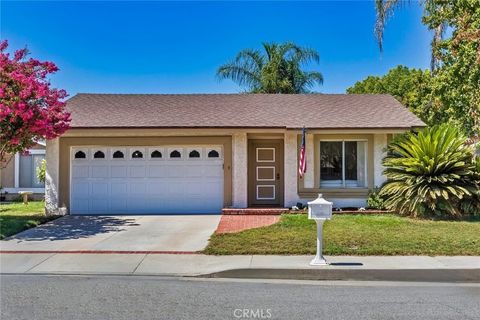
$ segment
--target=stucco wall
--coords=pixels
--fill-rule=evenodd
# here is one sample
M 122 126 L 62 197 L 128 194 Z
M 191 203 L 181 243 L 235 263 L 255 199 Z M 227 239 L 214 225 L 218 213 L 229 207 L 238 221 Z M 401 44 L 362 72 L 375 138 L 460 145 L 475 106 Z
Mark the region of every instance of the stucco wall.
M 5 168 L 0 168 L 0 185 L 4 188 L 13 188 L 15 187 L 14 183 L 15 171 L 15 161 L 14 157 L 9 155 L 7 159 L 8 163 Z
M 373 149 L 370 155 L 368 170 L 373 171 L 373 185 L 369 182 L 369 186 L 380 186 L 386 179 L 382 173 L 384 168 L 381 164 L 382 160 L 385 155 L 384 149 L 387 145 L 387 134 L 379 133 L 375 133 L 370 141 L 373 145 Z M 334 203 L 334 207 L 366 207 L 366 190 L 362 196 L 357 194 L 353 195 L 354 190 L 345 190 L 345 195 L 340 194 L 339 198 L 331 194 L 328 196 L 329 190 L 323 190 L 327 194 L 325 198 Z M 306 144 L 307 146 L 307 171 L 305 177 L 298 183 L 303 183 L 306 188 L 312 188 L 315 181 L 318 177 L 314 173 L 314 167 L 318 159 L 315 158 L 313 152 L 315 143 L 312 135 L 307 134 Z M 300 198 L 297 194 L 293 192 L 293 188 L 290 188 L 290 196 L 286 200 L 286 206 L 290 206 L 294 205 L 298 202 L 305 204 L 316 197 L 316 193 L 308 194 L 307 198 L 303 193 Z M 294 169 L 295 175 L 298 167 L 297 153 L 294 160 L 292 157 L 290 165 Z M 293 149 L 297 150 L 299 146 L 293 145 L 293 141 L 288 143 L 286 138 L 286 152 Z M 352 193 L 351 197 L 346 195 Z M 286 190 L 290 187 L 286 186 Z
M 306 137 L 306 151 L 307 169 L 304 175 L 303 180 L 304 188 L 314 188 L 314 183 L 315 179 L 314 168 L 315 168 L 314 163 L 315 156 L 314 135 L 312 134 L 308 134 L 307 132 Z
M 343 198 L 345 199 L 339 198 L 330 198 L 327 200 L 333 202 L 333 207 L 336 208 L 354 207 L 356 208 L 365 207 L 366 205 L 366 198 Z
M 246 208 L 248 205 L 248 155 L 247 133 L 234 133 L 232 136 L 232 184 L 232 206 L 236 208 Z
M 316 193 L 306 195 L 302 194 L 302 199 L 298 193 L 298 182 L 312 188 L 316 182 L 316 177 L 314 167 L 316 155 L 314 151 L 315 141 L 315 135 L 320 133 L 312 131 L 307 136 L 307 172 L 303 180 L 297 181 L 298 161 L 298 137 L 300 131 L 288 131 L 278 132 L 278 134 L 284 134 L 284 178 L 284 205 L 288 208 L 300 202 L 305 203 L 316 197 Z M 232 180 L 231 189 L 231 206 L 238 208 L 248 207 L 248 130 L 224 130 L 223 135 L 232 137 L 231 162 L 231 176 Z M 59 158 L 60 148 L 59 139 L 47 141 L 47 150 L 46 154 L 47 164 L 46 187 L 46 208 L 49 213 L 56 213 L 61 202 L 59 193 L 61 177 L 59 171 L 60 162 Z M 166 135 L 165 131 L 145 130 L 134 131 L 128 130 L 109 130 L 88 130 L 84 131 L 72 130 L 70 136 L 94 137 L 105 136 L 109 138 L 130 136 L 138 138 L 142 136 L 151 137 Z M 373 160 L 373 179 L 376 186 L 384 182 L 385 178 L 382 174 L 383 169 L 381 162 L 387 142 L 387 133 L 373 132 L 369 135 L 373 137 L 373 157 L 369 158 Z M 365 194 L 360 197 L 348 197 L 341 194 L 330 195 L 329 201 L 333 201 L 335 207 L 360 207 L 365 206 Z M 198 130 L 194 136 L 198 136 L 201 132 L 206 135 L 217 136 L 221 131 L 204 131 Z M 182 136 L 184 132 L 170 130 L 168 134 Z M 67 160 L 63 166 L 68 166 Z
M 52 140 L 47 141 L 46 146 L 46 164 L 45 187 L 45 210 L 47 214 L 59 214 L 59 196 L 58 192 L 59 182 L 59 139 L 57 138 Z
M 284 171 L 285 169 L 284 190 L 284 197 L 285 207 L 290 207 L 294 205 L 300 201 L 298 194 L 297 179 L 297 132 L 286 132 L 284 140 L 285 164 Z
M 381 163 L 385 155 L 384 149 L 387 147 L 387 134 L 375 134 L 374 137 L 374 186 L 381 186 L 382 183 L 386 181 L 386 177 L 382 173 L 384 169 Z
M 333 207 L 336 208 L 350 207 L 354 207 L 358 208 L 367 206 L 366 205 L 366 200 L 368 200 L 364 197 L 358 198 L 339 198 L 329 197 L 324 195 L 323 197 L 327 200 L 331 202 L 333 202 Z M 308 204 L 306 203 L 313 200 L 317 197 L 315 196 L 310 197 L 312 198 L 299 198 L 292 204 L 294 205 L 298 202 L 302 203 L 305 207 Z

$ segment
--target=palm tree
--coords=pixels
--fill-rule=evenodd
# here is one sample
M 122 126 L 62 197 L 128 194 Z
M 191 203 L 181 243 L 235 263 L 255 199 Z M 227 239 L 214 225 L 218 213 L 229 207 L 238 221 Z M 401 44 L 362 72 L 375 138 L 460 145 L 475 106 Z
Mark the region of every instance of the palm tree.
M 217 75 L 219 79 L 231 79 L 239 85 L 246 88 L 247 92 L 256 93 L 309 93 L 314 85 L 323 83 L 323 75 L 319 72 L 302 70 L 303 66 L 311 62 L 319 63 L 319 56 L 318 52 L 312 49 L 298 46 L 293 43 L 289 42 L 284 44 L 270 43 L 263 43 L 264 52 L 253 49 L 246 49 L 239 52 L 233 61 L 219 67 L 217 71 Z
M 387 156 L 383 159 L 384 173 L 388 180 L 384 183 L 380 191 L 380 196 L 386 199 L 385 206 L 389 209 L 402 214 L 419 215 L 445 215 L 460 216 L 462 207 L 466 213 L 480 206 L 478 202 L 480 178 L 479 174 L 480 164 L 475 162 L 472 147 L 465 144 L 465 138 L 458 129 L 448 124 L 443 124 L 425 128 L 418 133 L 410 132 L 395 138 L 389 145 Z
M 383 36 L 387 20 L 391 17 L 396 9 L 407 2 L 406 0 L 375 0 L 376 16 L 376 20 L 374 30 L 377 41 L 380 51 L 383 51 Z M 434 30 L 433 38 L 431 44 L 432 50 L 430 67 L 432 72 L 438 67 L 439 61 L 435 55 L 434 50 L 437 44 L 443 39 L 446 27 L 447 27 L 445 23 L 440 23 Z M 423 6 L 435 6 L 435 2 L 432 0 L 422 0 Z

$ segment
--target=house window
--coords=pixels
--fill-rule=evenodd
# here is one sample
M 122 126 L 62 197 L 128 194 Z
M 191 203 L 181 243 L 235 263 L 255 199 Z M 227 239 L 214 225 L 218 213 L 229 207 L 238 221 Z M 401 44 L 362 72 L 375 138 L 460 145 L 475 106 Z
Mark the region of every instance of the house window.
M 137 150 L 132 153 L 132 158 L 134 159 L 138 159 L 143 158 L 143 153 Z
M 81 151 L 77 151 L 75 154 L 75 159 L 85 159 L 86 157 L 86 156 L 85 152 Z
M 112 157 L 115 159 L 120 159 L 124 158 L 124 153 L 120 151 L 118 151 L 118 150 L 114 152 Z
M 162 158 L 162 153 L 160 151 L 156 150 L 151 153 L 151 158 Z
M 38 179 L 37 171 L 41 166 L 42 162 L 45 158 L 45 154 L 31 154 L 27 155 L 20 155 L 19 164 L 19 188 L 43 188 L 45 183 Z
M 200 153 L 198 151 L 194 150 L 189 153 L 189 158 L 200 158 Z
M 209 150 L 208 157 L 211 158 L 217 158 L 219 157 L 219 153 L 215 150 L 211 150 L 210 152 Z
M 367 144 L 365 141 L 320 141 L 320 188 L 350 188 L 367 187 L 367 168 L 366 164 Z
M 101 159 L 105 158 L 105 156 L 104 152 L 100 151 L 98 151 L 94 153 L 94 158 L 97 159 Z
M 175 150 L 170 153 L 170 158 L 181 158 L 181 153 L 179 151 Z

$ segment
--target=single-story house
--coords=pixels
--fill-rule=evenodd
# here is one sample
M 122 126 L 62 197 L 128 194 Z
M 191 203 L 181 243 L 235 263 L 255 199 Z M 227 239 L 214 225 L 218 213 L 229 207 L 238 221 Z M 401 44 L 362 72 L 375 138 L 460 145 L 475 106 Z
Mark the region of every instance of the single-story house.
M 2 187 L 1 194 L 2 199 L 11 200 L 19 197 L 18 191 L 30 191 L 34 193 L 31 197 L 38 199 L 42 199 L 45 193 L 44 182 L 40 181 L 37 175 L 37 171 L 45 157 L 45 141 L 39 141 L 23 154 L 18 153 L 7 158 L 5 167 L 0 168 L 0 186 Z
M 63 207 L 71 214 L 157 214 L 180 213 L 220 213 L 223 208 L 274 207 L 290 207 L 300 202 L 304 203 L 322 193 L 338 207 L 364 206 L 369 190 L 384 183 L 381 161 L 384 156 L 384 150 L 391 136 L 426 125 L 390 95 L 303 94 L 299 95 L 274 94 L 78 94 L 67 101 L 67 106 L 72 115 L 71 128 L 61 137 L 47 142 L 46 208 L 48 212 L 54 212 Z M 297 173 L 302 127 L 307 128 L 306 141 L 307 170 L 303 178 Z

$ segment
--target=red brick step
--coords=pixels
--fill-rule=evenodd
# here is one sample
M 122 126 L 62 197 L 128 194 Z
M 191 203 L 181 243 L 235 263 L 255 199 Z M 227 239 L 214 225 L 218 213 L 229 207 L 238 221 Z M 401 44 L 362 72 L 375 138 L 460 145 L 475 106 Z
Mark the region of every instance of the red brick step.
M 222 214 L 225 215 L 277 215 L 288 212 L 290 210 L 287 208 L 223 208 L 222 210 Z

